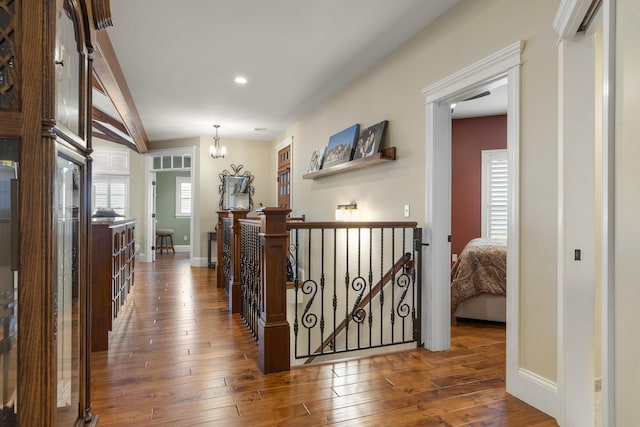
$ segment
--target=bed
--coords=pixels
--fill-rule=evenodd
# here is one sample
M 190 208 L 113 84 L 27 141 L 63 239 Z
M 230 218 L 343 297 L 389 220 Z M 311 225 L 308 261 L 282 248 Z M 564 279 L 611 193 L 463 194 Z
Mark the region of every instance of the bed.
M 506 241 L 478 238 L 470 241 L 463 250 L 451 270 L 451 310 L 453 321 L 456 317 L 503 322 L 506 321 Z

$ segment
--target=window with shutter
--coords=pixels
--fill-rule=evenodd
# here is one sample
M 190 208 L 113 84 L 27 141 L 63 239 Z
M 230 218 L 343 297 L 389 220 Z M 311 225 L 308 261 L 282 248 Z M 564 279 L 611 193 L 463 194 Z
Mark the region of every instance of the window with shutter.
M 494 239 L 507 239 L 507 219 L 508 197 L 508 169 L 507 150 L 482 150 L 482 201 L 483 205 L 482 214 L 482 237 Z
M 177 176 L 176 179 L 176 216 L 181 216 L 183 217 L 191 215 L 191 201 L 192 197 L 191 184 L 191 177 Z
M 117 149 L 102 147 L 95 147 L 95 151 L 92 155 L 94 162 L 93 166 L 92 187 L 92 211 L 99 209 L 112 209 L 117 213 L 124 216 L 128 216 L 129 200 L 129 177 L 130 173 L 129 150 L 125 149 Z
M 113 175 L 107 176 L 101 175 L 93 177 L 92 188 L 92 200 L 93 202 L 92 211 L 99 209 L 112 209 L 117 213 L 126 217 L 128 214 L 128 200 L 129 176 L 117 176 Z

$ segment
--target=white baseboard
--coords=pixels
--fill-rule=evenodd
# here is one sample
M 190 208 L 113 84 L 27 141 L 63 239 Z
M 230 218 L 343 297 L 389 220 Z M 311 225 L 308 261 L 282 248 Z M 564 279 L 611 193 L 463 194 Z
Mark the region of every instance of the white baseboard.
M 189 252 L 190 250 L 190 246 L 188 245 L 174 245 L 175 252 Z
M 507 392 L 530 405 L 554 418 L 558 419 L 558 393 L 557 384 L 539 375 L 524 369 L 520 368 L 517 372 L 516 378 L 510 378 L 507 382 Z
M 197 257 L 199 258 L 192 257 L 190 261 L 190 265 L 193 267 L 208 267 L 208 262 L 206 257 Z

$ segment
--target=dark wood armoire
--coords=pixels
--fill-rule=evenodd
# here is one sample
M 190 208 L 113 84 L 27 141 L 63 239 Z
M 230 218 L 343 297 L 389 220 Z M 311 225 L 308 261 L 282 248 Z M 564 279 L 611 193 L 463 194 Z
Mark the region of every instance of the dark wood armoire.
M 0 0 L 0 327 L 2 331 L 0 351 L 0 395 L 3 399 L 0 426 L 68 426 L 96 423 L 96 417 L 91 414 L 89 349 L 90 267 L 88 252 L 90 248 L 91 113 L 92 55 L 95 48 L 97 29 L 103 29 L 110 21 L 109 0 Z

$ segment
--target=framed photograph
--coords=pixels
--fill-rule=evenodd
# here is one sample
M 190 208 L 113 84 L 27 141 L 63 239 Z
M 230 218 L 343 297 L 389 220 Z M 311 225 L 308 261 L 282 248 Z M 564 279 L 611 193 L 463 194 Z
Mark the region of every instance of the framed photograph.
M 359 124 L 356 124 L 340 132 L 335 134 L 330 137 L 328 145 L 325 150 L 324 159 L 322 166 L 324 168 L 352 160 L 351 159 L 353 151 L 359 131 Z
M 318 149 L 313 151 L 307 172 L 308 173 L 316 171 L 322 168 L 322 154 L 323 150 Z
M 363 130 L 360 134 L 354 150 L 352 159 L 354 160 L 372 155 L 378 152 L 383 138 L 388 121 L 385 120 Z

